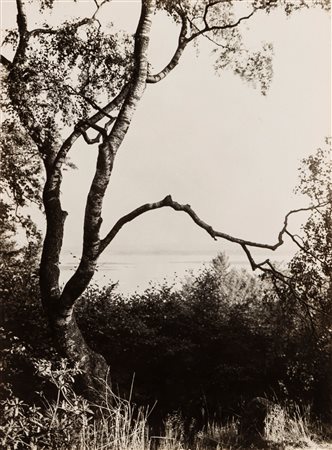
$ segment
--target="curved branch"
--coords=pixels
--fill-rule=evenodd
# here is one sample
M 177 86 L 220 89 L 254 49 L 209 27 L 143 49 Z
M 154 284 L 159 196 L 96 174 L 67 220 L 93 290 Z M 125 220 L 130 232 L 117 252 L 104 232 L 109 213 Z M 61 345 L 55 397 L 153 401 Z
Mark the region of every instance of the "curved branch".
M 199 227 L 203 229 L 215 240 L 219 238 L 238 244 L 247 248 L 248 247 L 261 248 L 274 251 L 283 244 L 283 236 L 287 231 L 288 219 L 290 215 L 300 212 L 312 210 L 318 206 L 297 209 L 289 211 L 286 215 L 284 221 L 284 225 L 279 233 L 277 243 L 273 244 L 265 244 L 238 238 L 222 232 L 214 230 L 212 226 L 203 221 L 188 204 L 183 205 L 173 200 L 170 194 L 160 201 L 153 203 L 146 203 L 118 220 L 111 230 L 100 243 L 99 254 L 108 246 L 123 226 L 136 218 L 146 212 L 164 207 L 170 207 L 177 211 L 182 211 L 188 214 L 191 218 Z
M 182 24 L 180 33 L 178 41 L 178 45 L 174 54 L 172 58 L 168 64 L 158 74 L 152 75 L 148 75 L 147 79 L 147 83 L 156 83 L 160 81 L 166 77 L 178 64 L 181 57 L 188 42 L 186 36 L 188 29 L 188 22 L 184 14 L 179 13 L 181 20 Z
M 100 241 L 98 257 L 113 240 L 123 226 L 146 212 L 165 207 L 170 207 L 176 211 L 182 211 L 189 215 L 192 220 L 201 228 L 205 230 L 214 240 L 220 238 L 236 244 L 240 245 L 244 251 L 253 270 L 259 269 L 264 272 L 272 274 L 280 280 L 285 281 L 288 277 L 277 270 L 268 259 L 258 264 L 252 256 L 248 247 L 255 248 L 261 248 L 274 251 L 284 243 L 283 238 L 284 234 L 289 234 L 287 227 L 290 215 L 300 212 L 311 210 L 324 205 L 313 206 L 289 211 L 284 218 L 284 223 L 282 228 L 278 235 L 278 241 L 274 244 L 264 244 L 235 237 L 219 231 L 214 230 L 212 226 L 203 221 L 188 204 L 183 205 L 173 200 L 170 194 L 160 201 L 153 203 L 147 203 L 141 206 L 119 219 L 104 239 Z
M 104 239 L 101 240 L 99 250 L 99 256 L 103 251 L 108 246 L 124 225 L 130 222 L 146 212 L 165 207 L 170 207 L 178 211 L 183 211 L 187 213 L 197 225 L 206 230 L 210 236 L 216 240 L 215 233 L 211 226 L 202 221 L 191 208 L 190 205 L 182 205 L 176 202 L 172 199 L 171 195 L 167 195 L 162 201 L 151 203 L 147 203 L 137 208 L 128 214 L 119 219 Z
M 84 139 L 87 144 L 92 145 L 100 142 L 100 140 L 102 136 L 100 132 L 97 134 L 95 138 L 90 138 L 87 133 L 86 131 L 82 130 L 82 135 Z
M 120 107 L 126 97 L 130 87 L 129 83 L 124 86 L 116 97 L 109 103 L 103 108 L 99 108 L 100 110 L 85 121 L 82 125 L 78 124 L 74 127 L 74 131 L 66 138 L 61 147 L 54 161 L 54 167 L 61 167 L 64 162 L 69 151 L 78 138 L 85 132 L 95 124 L 101 120 L 105 117 L 110 117 L 110 113 L 115 109 Z
M 207 4 L 204 11 L 203 20 L 206 27 L 208 27 L 208 22 L 207 17 L 209 12 L 209 8 L 221 3 L 223 3 L 223 0 L 215 0 L 217 1 L 212 1 Z
M 116 117 L 112 117 L 104 126 L 103 128 L 99 127 L 95 124 L 93 124 L 90 126 L 98 131 L 98 133 L 95 138 L 90 138 L 85 130 L 78 125 L 78 130 L 79 128 L 82 133 L 82 135 L 84 139 L 87 144 L 92 145 L 96 143 L 99 143 L 101 138 L 103 137 L 105 139 L 107 136 L 107 131 L 109 127 L 116 119 Z M 82 125 L 84 124 L 84 120 L 81 124 Z
M 208 224 L 199 218 L 189 205 L 183 205 L 175 202 L 169 194 L 162 200 L 158 202 L 145 204 L 119 219 L 104 239 L 100 241 L 98 257 L 112 241 L 124 225 L 132 221 L 146 212 L 165 207 L 170 207 L 176 211 L 182 211 L 188 214 L 191 218 L 199 227 L 203 229 L 214 239 L 221 238 L 240 245 L 245 253 L 253 271 L 257 269 L 270 276 L 277 287 L 276 279 L 288 286 L 291 291 L 297 300 L 301 302 L 305 307 L 311 320 L 311 310 L 323 312 L 307 302 L 297 291 L 292 278 L 286 274 L 281 272 L 273 265 L 269 259 L 264 260 L 263 262 L 257 263 L 253 257 L 248 247 L 257 248 L 262 248 L 274 251 L 283 244 L 283 234 L 291 236 L 287 229 L 288 220 L 291 215 L 299 212 L 308 211 L 325 205 L 323 204 L 289 211 L 286 215 L 284 220 L 284 224 L 278 236 L 278 242 L 272 245 L 268 244 L 263 244 L 234 237 L 224 233 L 216 231 Z
M 208 26 L 207 16 L 209 7 L 222 2 L 218 0 L 207 5 L 205 10 L 203 19 L 205 24 L 205 28 L 201 30 L 189 20 L 181 10 L 177 9 L 177 13 L 179 14 L 182 24 L 177 47 L 173 56 L 169 63 L 158 74 L 152 75 L 148 75 L 146 82 L 152 84 L 156 83 L 164 79 L 178 64 L 187 44 L 196 38 L 201 35 L 207 38 L 217 45 L 222 46 L 211 38 L 206 33 L 212 31 L 236 28 L 242 21 L 250 19 L 259 8 L 254 9 L 251 13 L 238 19 L 236 22 L 220 26 L 217 25 L 213 26 Z M 188 37 L 187 36 L 189 25 L 189 23 L 197 29 L 197 32 Z
M 189 42 L 193 40 L 199 36 L 209 32 L 212 31 L 224 30 L 231 29 L 235 28 L 240 25 L 241 22 L 250 19 L 257 11 L 257 9 L 254 9 L 251 13 L 246 16 L 243 16 L 239 18 L 236 22 L 224 25 L 216 25 L 210 26 L 206 25 L 203 29 L 198 31 L 190 36 L 187 40 L 187 42 Z
M 105 137 L 100 145 L 95 173 L 89 191 L 85 211 L 82 255 L 80 263 L 75 273 L 68 281 L 63 290 L 60 301 L 65 306 L 71 308 L 77 299 L 88 285 L 95 271 L 100 247 L 100 229 L 102 221 L 102 210 L 105 193 L 111 177 L 115 156 L 127 132 L 137 105 L 145 90 L 148 67 L 147 55 L 152 18 L 155 8 L 155 0 L 143 0 L 140 17 L 136 32 L 134 52 L 135 64 L 131 82 L 125 90 L 124 100 L 111 132 Z

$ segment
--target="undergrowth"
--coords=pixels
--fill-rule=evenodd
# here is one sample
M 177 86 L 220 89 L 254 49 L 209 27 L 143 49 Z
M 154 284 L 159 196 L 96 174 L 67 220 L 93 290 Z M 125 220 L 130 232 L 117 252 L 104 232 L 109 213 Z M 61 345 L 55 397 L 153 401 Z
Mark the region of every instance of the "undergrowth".
M 0 444 L 2 449 L 59 450 L 99 450 L 103 449 L 122 450 L 205 450 L 213 449 L 224 450 L 233 450 L 245 448 L 257 448 L 254 446 L 244 447 L 245 437 L 241 433 L 241 422 L 239 418 L 230 420 L 225 424 L 210 422 L 201 431 L 196 431 L 190 439 L 185 434 L 183 420 L 179 414 L 169 415 L 165 421 L 161 435 L 152 435 L 149 430 L 149 409 L 138 408 L 129 400 L 121 399 L 113 393 L 105 381 L 103 397 L 97 402 L 88 401 L 73 390 L 74 377 L 80 372 L 77 368 L 70 368 L 64 359 L 56 367 L 45 360 L 36 360 L 35 365 L 38 374 L 53 385 L 56 389 L 56 394 L 53 400 L 49 401 L 42 392 L 38 393 L 41 399 L 40 405 L 29 405 L 20 400 L 9 390 L 6 399 L 1 402 L 2 415 L 0 429 Z M 261 436 L 265 448 L 288 450 L 295 448 L 321 449 L 311 430 L 308 411 L 301 412 L 298 407 L 290 409 L 272 403 L 265 418 L 264 436 Z

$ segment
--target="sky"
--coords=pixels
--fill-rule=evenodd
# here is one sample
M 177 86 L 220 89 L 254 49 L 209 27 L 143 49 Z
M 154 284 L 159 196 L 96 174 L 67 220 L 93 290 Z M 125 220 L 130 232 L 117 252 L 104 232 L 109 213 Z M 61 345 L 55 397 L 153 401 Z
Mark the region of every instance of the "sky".
M 331 25 L 329 15 L 317 9 L 304 11 L 287 18 L 282 14 L 261 15 L 244 25 L 247 38 L 253 42 L 272 42 L 274 47 L 274 75 L 270 89 L 265 96 L 227 70 L 219 76 L 214 71 L 210 44 L 203 41 L 198 56 L 195 48 L 187 49 L 178 67 L 163 81 L 155 85 L 149 85 L 138 107 L 126 138 L 118 153 L 104 208 L 102 234 L 107 232 L 118 218 L 144 203 L 160 200 L 169 194 L 179 203 L 189 203 L 199 216 L 218 230 L 243 238 L 274 244 L 288 210 L 308 205 L 306 199 L 292 194 L 297 182 L 297 170 L 302 159 L 324 144 L 325 137 L 331 135 Z M 185 214 L 165 209 L 148 213 L 129 224 L 119 234 L 103 257 L 108 259 L 112 253 L 138 253 L 142 252 L 181 253 L 217 252 L 224 249 L 231 252 L 238 250 L 220 241 L 215 242 L 202 230 L 197 228 Z M 65 172 L 62 190 L 63 207 L 68 211 L 64 248 L 79 253 L 82 240 L 82 228 L 85 200 L 95 165 L 97 151 L 79 141 L 72 151 L 71 158 L 79 170 Z M 155 15 L 151 37 L 150 60 L 157 70 L 167 63 L 176 45 L 178 31 L 165 15 Z M 101 21 L 112 21 L 134 33 L 139 11 L 139 3 L 135 1 L 118 1 L 105 6 L 100 16 Z M 77 10 L 73 12 L 71 2 L 59 2 L 53 20 L 71 16 L 79 11 L 83 16 L 93 10 L 93 2 L 78 1 Z M 15 3 L 2 0 L 3 26 L 7 26 L 15 20 Z M 302 216 L 291 223 L 294 232 L 306 216 Z M 29 11 L 31 22 L 35 15 L 33 3 Z M 292 247 L 286 246 L 283 252 L 289 252 Z

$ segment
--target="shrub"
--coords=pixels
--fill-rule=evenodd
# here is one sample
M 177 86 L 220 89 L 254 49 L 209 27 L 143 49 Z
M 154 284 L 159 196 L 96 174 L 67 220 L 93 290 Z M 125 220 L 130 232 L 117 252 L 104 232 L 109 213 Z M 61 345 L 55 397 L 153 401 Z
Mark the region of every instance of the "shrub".
M 307 408 L 302 412 L 298 406 L 289 407 L 282 407 L 277 404 L 275 404 L 269 408 L 268 413 L 265 419 L 265 428 L 264 437 L 267 442 L 286 445 L 292 445 L 301 446 L 305 448 L 315 446 L 314 436 L 310 429 L 310 412 Z
M 197 276 L 186 280 L 182 288 L 177 290 L 168 285 L 154 286 L 143 293 L 124 298 L 115 292 L 113 288 L 91 289 L 80 302 L 77 309 L 79 323 L 86 334 L 89 343 L 104 354 L 111 366 L 113 376 L 122 392 L 131 385 L 131 377 L 135 373 L 136 401 L 152 404 L 156 399 L 162 416 L 180 408 L 185 416 L 192 417 L 205 421 L 217 414 L 222 415 L 238 407 L 243 399 L 262 394 L 270 389 L 277 389 L 280 372 L 279 350 L 275 340 L 274 333 L 279 324 L 275 316 L 277 309 L 277 300 L 268 284 L 243 271 L 239 272 L 228 268 L 225 257 L 221 256 L 216 259 Z
M 45 396 L 43 408 L 26 404 L 11 394 L 8 398 L 2 401 L 3 414 L 0 426 L 0 441 L 3 449 L 23 449 L 88 450 L 101 449 L 124 450 L 143 450 L 148 449 L 149 445 L 147 430 L 147 417 L 142 409 L 135 410 L 131 403 L 118 398 L 105 386 L 105 393 L 103 402 L 97 405 L 90 402 L 75 393 L 73 389 L 74 376 L 79 372 L 76 368 L 70 368 L 65 360 L 61 360 L 59 364 L 55 367 L 45 360 L 39 360 L 34 363 L 40 374 L 55 386 L 57 390 L 56 401 L 49 402 Z
M 35 250 L 29 247 L 22 253 L 10 258 L 4 258 L 1 264 L 0 279 L 1 312 L 0 321 L 0 375 L 3 386 L 13 391 L 16 396 L 25 401 L 31 402 L 36 400 L 35 392 L 38 387 L 39 380 L 34 375 L 33 359 L 42 357 L 54 360 L 58 357 L 53 347 L 50 333 L 39 298 L 39 289 Z M 0 397 L 5 395 L 5 389 L 2 389 Z

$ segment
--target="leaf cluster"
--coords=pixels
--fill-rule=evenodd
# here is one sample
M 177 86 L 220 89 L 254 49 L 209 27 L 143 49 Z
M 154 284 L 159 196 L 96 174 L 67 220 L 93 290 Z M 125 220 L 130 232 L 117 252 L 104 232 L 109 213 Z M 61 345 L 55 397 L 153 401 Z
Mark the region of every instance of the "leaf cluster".
M 37 208 L 41 208 L 42 174 L 41 161 L 30 138 L 18 122 L 7 119 L 2 123 L 0 140 L 1 150 L 1 166 L 0 189 L 1 198 L 0 205 L 0 218 L 1 254 L 5 258 L 7 254 L 15 253 L 16 246 L 13 239 L 20 228 L 24 230 L 29 246 L 38 247 L 40 239 L 40 234 L 29 214 L 26 213 L 26 208 L 32 204 L 35 204 Z
M 46 28 L 41 30 L 35 30 L 30 39 L 30 44 L 23 64 L 15 68 L 14 72 L 9 79 L 11 86 L 12 97 L 17 99 L 16 107 L 20 108 L 20 115 L 24 114 L 33 121 L 33 128 L 38 128 L 40 136 L 45 140 L 44 134 L 50 126 L 55 127 L 72 125 L 87 116 L 95 104 L 101 100 L 109 99 L 115 95 L 129 77 L 131 72 L 131 63 L 132 41 L 129 36 L 121 33 L 110 34 L 104 33 L 96 22 L 88 18 L 80 22 L 66 22 L 59 28 L 55 30 Z
M 321 307 L 329 314 L 332 312 L 332 302 L 330 297 L 332 292 L 332 274 L 331 270 L 332 264 L 332 172 L 331 149 L 328 144 L 325 148 L 318 149 L 316 153 L 303 160 L 301 168 L 299 169 L 300 181 L 296 192 L 299 192 L 309 197 L 311 205 L 315 206 L 302 229 L 302 236 L 299 237 L 300 243 L 300 247 L 298 252 L 291 262 L 290 268 L 297 285 L 298 289 L 305 293 L 308 300 L 311 304 Z

